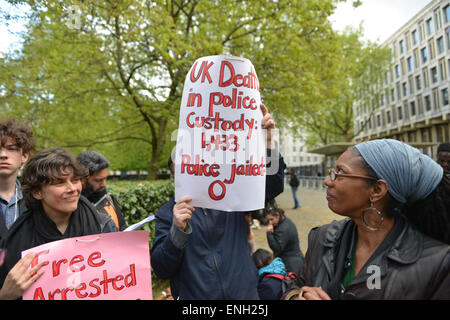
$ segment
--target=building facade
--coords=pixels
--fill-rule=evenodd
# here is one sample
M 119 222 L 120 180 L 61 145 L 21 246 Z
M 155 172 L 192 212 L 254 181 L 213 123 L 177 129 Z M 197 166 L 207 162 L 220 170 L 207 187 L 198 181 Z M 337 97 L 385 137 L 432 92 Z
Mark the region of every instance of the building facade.
M 315 176 L 319 173 L 323 176 L 323 171 L 322 164 L 324 156 L 319 154 L 312 153 L 308 153 L 305 144 L 305 140 L 300 133 L 294 135 L 291 130 L 283 130 L 281 129 L 279 133 L 279 149 L 288 168 L 293 168 L 299 176 Z
M 450 141 L 450 105 L 449 101 L 450 67 L 450 0 L 433 0 L 382 44 L 392 49 L 392 67 L 385 77 L 382 90 L 378 100 L 372 102 L 372 108 L 357 101 L 354 105 L 354 122 L 355 132 L 362 128 L 359 135 L 355 137 L 355 143 L 378 138 L 391 138 L 399 140 L 417 147 L 424 153 L 435 158 L 438 144 L 445 141 Z

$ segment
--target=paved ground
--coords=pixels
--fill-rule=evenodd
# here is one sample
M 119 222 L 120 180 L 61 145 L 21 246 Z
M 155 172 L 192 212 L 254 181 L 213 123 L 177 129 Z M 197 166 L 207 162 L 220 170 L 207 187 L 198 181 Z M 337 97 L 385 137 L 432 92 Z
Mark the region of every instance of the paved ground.
M 344 217 L 334 214 L 328 207 L 325 195 L 325 190 L 313 190 L 300 188 L 297 190 L 297 194 L 301 207 L 294 210 L 294 202 L 291 190 L 289 185 L 285 185 L 285 191 L 275 199 L 280 207 L 285 210 L 286 216 L 288 217 L 296 224 L 299 236 L 301 250 L 306 254 L 307 244 L 307 240 L 308 234 L 311 228 L 331 222 L 333 220 L 340 220 Z M 262 225 L 260 230 L 253 229 L 255 236 L 256 249 L 261 248 L 270 249 L 267 243 L 266 232 L 266 227 Z

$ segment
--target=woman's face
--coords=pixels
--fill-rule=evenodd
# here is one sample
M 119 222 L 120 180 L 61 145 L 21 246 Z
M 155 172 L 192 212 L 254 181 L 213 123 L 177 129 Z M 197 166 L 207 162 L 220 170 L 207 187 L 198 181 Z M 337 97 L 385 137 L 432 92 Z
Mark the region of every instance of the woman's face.
M 340 215 L 357 218 L 361 216 L 361 212 L 370 206 L 370 193 L 372 189 L 365 179 L 346 176 L 337 176 L 333 182 L 329 175 L 324 182 L 327 188 L 326 198 L 328 202 L 328 207 L 334 212 Z M 353 175 L 367 176 L 367 172 L 362 168 L 361 159 L 354 150 L 348 150 L 340 156 L 336 164 L 335 172 L 338 173 Z
M 64 169 L 62 175 L 57 177 L 53 183 L 43 186 L 40 191 L 33 192 L 33 196 L 42 203 L 44 211 L 50 216 L 59 215 L 65 215 L 70 214 L 76 210 L 81 193 L 82 187 L 81 178 L 74 175 L 72 168 L 69 167 Z
M 269 223 L 270 224 L 274 226 L 274 227 L 278 225 L 280 220 L 280 216 L 275 216 L 271 214 L 269 214 L 267 215 L 267 219 Z

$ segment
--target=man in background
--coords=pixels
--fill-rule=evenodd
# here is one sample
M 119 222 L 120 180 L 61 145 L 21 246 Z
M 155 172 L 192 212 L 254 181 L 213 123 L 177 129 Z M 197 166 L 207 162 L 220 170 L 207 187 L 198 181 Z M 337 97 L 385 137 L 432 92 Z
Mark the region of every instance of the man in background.
M 110 163 L 104 156 L 97 152 L 93 151 L 84 151 L 77 156 L 77 160 L 85 167 L 89 170 L 89 175 L 83 187 L 82 193 L 96 208 L 98 212 L 105 212 L 110 215 L 119 230 L 123 231 L 127 226 L 122 213 L 118 204 L 114 197 L 107 192 L 107 188 L 106 181 L 109 173 L 108 170 Z
M 438 146 L 437 155 L 437 162 L 443 167 L 445 175 L 450 176 L 450 143 L 448 142 L 444 142 L 446 143 L 442 143 Z
M 299 185 L 299 181 L 296 175 L 294 170 L 291 167 L 289 170 L 290 177 L 289 184 L 291 187 L 292 192 L 294 201 L 294 208 L 292 209 L 296 209 L 300 207 L 300 205 L 299 201 L 297 197 L 297 189 Z

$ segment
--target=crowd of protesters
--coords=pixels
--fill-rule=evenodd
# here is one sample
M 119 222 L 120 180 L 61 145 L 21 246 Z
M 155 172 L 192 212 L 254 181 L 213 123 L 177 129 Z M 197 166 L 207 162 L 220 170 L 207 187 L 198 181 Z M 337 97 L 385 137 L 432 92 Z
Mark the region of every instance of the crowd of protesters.
M 266 176 L 265 197 L 266 201 L 267 241 L 272 251 L 254 248 L 247 212 L 226 212 L 192 206 L 190 196 L 170 200 L 156 214 L 155 237 L 151 252 L 151 265 L 157 277 L 170 280 L 170 288 L 174 299 L 298 299 L 450 299 L 450 143 L 441 144 L 438 149 L 437 162 L 410 146 L 397 140 L 383 139 L 360 143 L 343 153 L 324 181 L 327 188 L 326 198 L 330 210 L 346 218 L 311 229 L 308 239 L 308 250 L 304 256 L 300 249 L 297 229 L 274 200 L 284 189 L 284 172 L 286 168 L 283 158 L 273 146 L 272 136 L 267 134 L 267 154 L 276 155 L 278 172 Z M 102 155 L 92 151 L 83 152 L 76 158 L 62 148 L 44 149 L 30 156 L 34 149 L 33 134 L 24 124 L 11 120 L 0 121 L 0 247 L 2 251 L 0 262 L 0 299 L 20 299 L 25 291 L 42 275 L 42 262 L 30 268 L 34 253 L 21 258 L 21 251 L 52 241 L 93 234 L 122 231 L 127 227 L 116 199 L 106 191 L 109 162 Z M 261 104 L 262 127 L 270 131 L 276 124 L 265 106 Z M 292 185 L 295 207 L 299 206 L 296 195 L 297 187 Z M 173 161 L 169 158 L 169 166 L 173 171 Z M 23 165 L 23 171 L 19 180 L 19 171 Z

